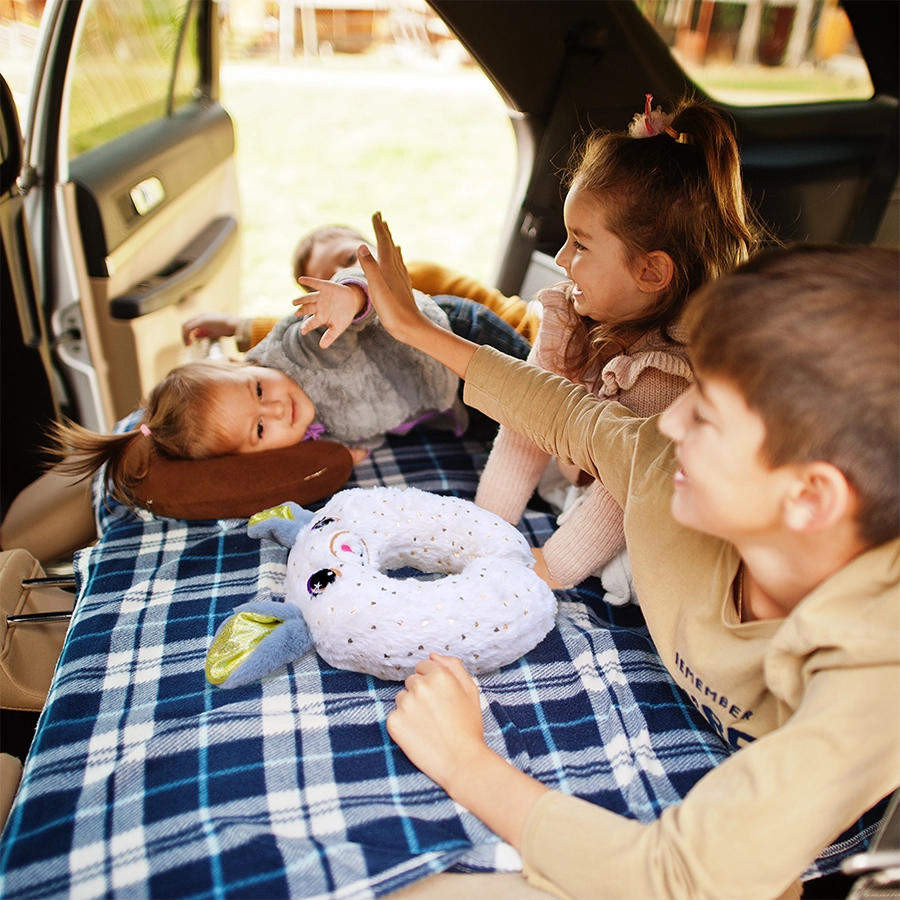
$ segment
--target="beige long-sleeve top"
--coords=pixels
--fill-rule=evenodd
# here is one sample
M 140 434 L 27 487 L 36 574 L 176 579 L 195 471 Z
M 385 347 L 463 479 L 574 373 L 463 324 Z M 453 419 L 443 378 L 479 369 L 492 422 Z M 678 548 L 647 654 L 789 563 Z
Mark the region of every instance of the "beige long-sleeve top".
M 525 824 L 523 855 L 525 876 L 536 885 L 564 896 L 591 898 L 746 898 L 752 900 L 799 894 L 797 880 L 816 856 L 859 816 L 900 785 L 900 545 L 897 539 L 860 555 L 816 588 L 784 619 L 740 623 L 732 599 L 732 585 L 741 559 L 730 544 L 678 525 L 669 514 L 673 475 L 678 468 L 670 442 L 658 432 L 655 419 L 640 420 L 617 403 L 603 403 L 580 387 L 483 346 L 468 366 L 465 401 L 538 443 L 546 451 L 595 475 L 625 509 L 624 521 L 636 590 L 652 637 L 669 672 L 737 751 L 697 783 L 680 806 L 667 809 L 655 823 L 643 825 L 562 793 L 550 792 L 538 801 Z
M 614 357 L 603 367 L 599 376 L 589 380 L 586 387 L 601 398 L 616 400 L 643 417 L 661 412 L 690 385 L 691 371 L 683 345 L 666 342 L 656 335 L 642 337 L 627 352 Z M 550 574 L 564 587 L 571 587 L 590 575 L 612 558 L 624 544 L 623 512 L 620 506 L 602 484 L 594 483 L 588 489 L 580 504 L 544 545 L 543 552 Z M 534 442 L 501 426 L 479 484 L 474 502 L 514 524 L 518 522 L 551 457 Z M 544 290 L 539 296 L 543 306 L 543 318 L 537 339 L 528 358 L 528 362 L 561 375 L 561 350 L 568 338 L 568 283 Z

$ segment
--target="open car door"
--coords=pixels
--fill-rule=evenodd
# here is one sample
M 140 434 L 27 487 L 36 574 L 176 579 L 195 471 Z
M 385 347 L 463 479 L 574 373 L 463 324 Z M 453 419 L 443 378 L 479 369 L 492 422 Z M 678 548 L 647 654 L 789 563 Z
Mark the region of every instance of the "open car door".
M 2 443 L 0 488 L 3 516 L 16 493 L 40 474 L 39 461 L 32 449 L 41 442 L 43 426 L 61 414 L 49 385 L 52 367 L 49 355 L 49 340 L 43 330 L 43 320 L 36 315 L 36 275 L 24 218 L 24 202 L 16 184 L 22 167 L 23 149 L 18 117 L 13 94 L 6 80 L 0 74 L 0 341 L 3 345 L 0 349 L 0 439 Z
M 3 323 L 2 383 L 3 513 L 17 492 L 36 477 L 35 430 L 61 413 L 93 430 L 104 431 L 136 407 L 155 382 L 181 360 L 180 325 L 193 311 L 208 308 L 237 312 L 239 301 L 239 205 L 232 120 L 218 102 L 218 3 L 204 0 L 49 0 L 45 11 L 18 178 L 4 149 L 3 204 L 3 251 L 11 289 L 2 291 Z M 3 109 L 7 147 L 14 148 L 18 139 L 14 110 Z M 7 455 L 15 443 L 23 453 Z M 31 369 L 22 369 L 22 353 Z

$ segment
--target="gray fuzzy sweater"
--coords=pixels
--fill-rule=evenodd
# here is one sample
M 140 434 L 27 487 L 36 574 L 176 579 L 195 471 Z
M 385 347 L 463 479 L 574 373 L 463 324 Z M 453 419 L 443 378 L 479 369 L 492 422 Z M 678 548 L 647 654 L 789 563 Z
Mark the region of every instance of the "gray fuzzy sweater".
M 385 433 L 430 414 L 447 412 L 456 405 L 458 378 L 442 365 L 423 353 L 397 341 L 388 334 L 370 305 L 366 313 L 352 323 L 327 350 L 318 346 L 325 327 L 303 334 L 300 329 L 302 320 L 291 314 L 278 322 L 269 334 L 245 355 L 248 362 L 280 370 L 294 379 L 310 398 L 316 410 L 316 421 L 325 427 L 324 438 L 355 447 L 374 448 L 383 442 Z M 429 296 L 415 291 L 417 305 L 429 319 L 450 330 L 448 317 Z M 344 270 L 332 280 L 365 286 L 364 276 L 357 270 Z

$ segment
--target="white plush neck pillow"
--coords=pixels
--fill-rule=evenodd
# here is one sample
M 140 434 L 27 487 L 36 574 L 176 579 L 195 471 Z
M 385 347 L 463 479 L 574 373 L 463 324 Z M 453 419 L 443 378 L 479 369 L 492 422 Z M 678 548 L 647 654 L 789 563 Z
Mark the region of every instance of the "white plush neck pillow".
M 288 559 L 286 601 L 300 608 L 319 654 L 332 666 L 401 681 L 413 672 L 417 663 L 433 652 L 459 657 L 470 674 L 482 673 L 514 661 L 534 647 L 554 625 L 556 601 L 552 591 L 533 569 L 533 556 L 525 539 L 513 526 L 468 501 L 436 495 L 413 488 L 372 488 L 341 491 L 300 530 Z M 385 573 L 405 567 L 446 576 L 433 579 L 391 577 Z

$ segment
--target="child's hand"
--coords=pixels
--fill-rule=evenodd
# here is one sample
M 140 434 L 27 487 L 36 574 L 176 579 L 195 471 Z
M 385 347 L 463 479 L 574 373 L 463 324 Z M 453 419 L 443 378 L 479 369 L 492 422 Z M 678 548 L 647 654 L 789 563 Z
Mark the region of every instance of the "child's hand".
M 387 717 L 387 728 L 390 735 L 417 767 L 446 790 L 455 773 L 487 749 L 483 739 L 483 728 L 478 687 L 457 658 L 443 656 L 434 653 L 417 665 L 415 674 L 406 679 L 405 688 L 396 696 L 396 707 Z
M 480 818 L 492 831 L 521 851 L 525 824 L 534 804 L 550 789 L 519 770 L 488 748 L 484 740 L 478 687 L 458 659 L 432 653 L 428 659 L 420 662 L 396 698 L 396 707 L 387 718 L 387 731 L 414 765 L 446 791 L 449 796 Z
M 302 285 L 314 290 L 292 302 L 297 308 L 296 315 L 307 317 L 301 326 L 301 333 L 306 334 L 310 331 L 323 326 L 327 327 L 319 342 L 319 346 L 324 349 L 330 346 L 365 308 L 367 298 L 362 288 L 357 285 L 337 283 L 304 276 L 298 280 Z
M 187 320 L 182 324 L 182 335 L 184 344 L 188 346 L 195 340 L 207 338 L 230 337 L 235 335 L 241 321 L 238 316 L 220 312 L 202 312 Z

